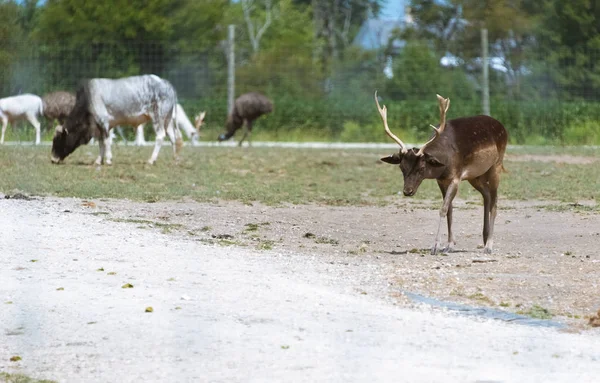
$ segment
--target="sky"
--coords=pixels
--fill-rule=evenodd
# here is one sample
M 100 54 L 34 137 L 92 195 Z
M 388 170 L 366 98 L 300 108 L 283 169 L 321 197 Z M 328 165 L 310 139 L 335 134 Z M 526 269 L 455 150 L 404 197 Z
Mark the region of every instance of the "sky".
M 387 0 L 386 4 L 384 4 L 380 15 L 384 18 L 389 18 L 396 19 L 404 15 L 404 8 L 409 0 Z

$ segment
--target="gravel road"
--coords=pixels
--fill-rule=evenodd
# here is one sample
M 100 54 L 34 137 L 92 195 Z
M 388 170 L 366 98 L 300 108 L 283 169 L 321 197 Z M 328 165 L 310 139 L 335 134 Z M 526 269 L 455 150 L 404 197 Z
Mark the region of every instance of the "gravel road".
M 263 251 L 211 245 L 152 229 L 138 228 L 135 223 L 110 222 L 81 206 L 81 200 L 47 198 L 30 201 L 0 199 L 0 371 L 66 382 L 380 382 L 520 382 L 524 381 L 569 382 L 596 381 L 600 372 L 600 341 L 596 332 L 571 333 L 459 316 L 425 307 L 401 308 L 380 296 L 361 294 L 361 283 L 377 282 L 378 266 L 351 269 L 335 267 L 319 258 L 283 251 Z M 23 359 L 12 363 L 9 358 L 19 355 Z M 151 305 L 153 312 L 144 312 Z

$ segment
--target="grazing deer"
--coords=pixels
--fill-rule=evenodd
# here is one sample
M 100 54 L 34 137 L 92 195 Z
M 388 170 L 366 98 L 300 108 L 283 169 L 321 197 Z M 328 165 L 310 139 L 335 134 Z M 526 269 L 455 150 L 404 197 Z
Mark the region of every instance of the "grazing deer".
M 413 196 L 424 179 L 436 179 L 442 194 L 443 200 L 435 243 L 431 250 L 431 254 L 435 254 L 439 251 L 446 252 L 450 251 L 455 243 L 452 232 L 452 202 L 457 193 L 460 181 L 466 180 L 482 194 L 484 202 L 483 240 L 485 247 L 484 252 L 489 255 L 492 251 L 494 223 L 496 215 L 497 191 L 503 166 L 503 158 L 507 144 L 507 132 L 500 122 L 488 116 L 483 115 L 446 120 L 446 114 L 450 105 L 450 100 L 437 95 L 440 112 L 440 123 L 438 127 L 432 125 L 435 135 L 420 148 L 409 149 L 401 140 L 390 131 L 387 121 L 387 110 L 385 105 L 381 108 L 375 91 L 375 101 L 386 132 L 400 147 L 400 152 L 380 159 L 387 163 L 399 165 L 403 174 L 404 184 L 403 195 Z M 442 250 L 440 244 L 442 220 L 447 216 L 448 232 L 448 245 Z

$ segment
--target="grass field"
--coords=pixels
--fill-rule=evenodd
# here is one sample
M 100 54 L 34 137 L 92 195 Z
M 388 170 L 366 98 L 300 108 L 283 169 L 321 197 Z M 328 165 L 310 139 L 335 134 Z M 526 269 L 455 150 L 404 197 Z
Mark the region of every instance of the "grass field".
M 98 152 L 97 146 L 82 146 L 61 165 L 52 165 L 49 159 L 50 147 L 10 146 L 0 148 L 0 191 L 6 194 L 18 191 L 34 195 L 52 195 L 66 197 L 97 198 L 125 198 L 142 201 L 176 200 L 186 197 L 199 201 L 213 201 L 219 199 L 266 203 L 272 205 L 284 203 L 317 203 L 333 205 L 389 204 L 402 197 L 396 195 L 402 188 L 401 172 L 396 167 L 382 163 L 378 157 L 389 154 L 389 150 L 343 150 L 205 147 L 199 148 L 185 147 L 179 164 L 173 161 L 171 148 L 164 147 L 155 166 L 145 164 L 153 148 L 117 146 L 113 148 L 113 165 L 99 167 L 92 164 Z M 583 200 L 599 200 L 600 194 L 600 149 L 588 148 L 537 148 L 525 149 L 520 148 L 509 151 L 505 163 L 508 173 L 503 174 L 500 190 L 501 198 L 521 200 L 546 200 L 573 203 Z M 547 153 L 556 156 L 577 156 L 576 164 L 552 161 L 523 161 L 521 156 L 531 154 L 539 156 Z M 424 181 L 415 198 L 438 200 L 440 195 L 435 181 Z M 480 199 L 480 195 L 464 181 L 459 196 L 466 199 Z
M 21 374 L 11 374 L 0 372 L 0 383 L 57 383 L 49 380 L 37 380 Z

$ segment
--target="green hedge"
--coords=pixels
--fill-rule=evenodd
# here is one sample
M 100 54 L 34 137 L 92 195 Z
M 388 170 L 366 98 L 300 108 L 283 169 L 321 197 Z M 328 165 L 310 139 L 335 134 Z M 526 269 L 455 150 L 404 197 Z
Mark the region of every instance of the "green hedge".
M 372 96 L 349 97 L 350 95 L 333 96 L 322 100 L 300 99 L 288 95 L 274 96 L 275 109 L 273 113 L 256 121 L 253 140 L 310 141 L 390 142 L 384 133 Z M 491 115 L 502 122 L 508 131 L 511 144 L 593 145 L 600 145 L 600 103 L 587 102 L 530 101 L 526 102 L 491 100 Z M 391 129 L 408 142 L 417 143 L 427 139 L 432 134 L 428 124 L 438 124 L 439 114 L 435 98 L 429 101 L 417 101 L 413 100 L 397 101 L 384 100 L 382 103 L 388 106 L 388 119 Z M 202 140 L 213 141 L 223 129 L 226 116 L 226 100 L 223 96 L 193 100 L 180 100 L 191 120 L 201 110 L 207 110 L 206 124 L 203 130 Z M 462 102 L 453 98 L 448 118 L 480 114 L 479 102 Z M 7 140 L 33 140 L 33 129 L 26 123 L 7 132 Z M 146 133 L 148 140 L 153 138 L 152 129 L 148 128 Z M 134 136 L 133 129 L 125 129 L 131 140 Z M 49 130 L 43 137 L 49 139 L 52 134 Z
M 254 135 L 254 139 L 295 140 L 304 141 L 315 139 L 329 141 L 371 142 L 385 142 L 390 141 L 383 132 L 381 122 L 372 97 L 331 97 L 320 101 L 310 100 L 302 100 L 284 95 L 275 99 L 275 109 L 273 113 L 257 122 Z M 594 145 L 600 145 L 600 103 L 590 102 L 528 101 L 527 102 L 491 100 L 491 115 L 503 123 L 508 131 L 511 144 Z M 439 113 L 435 99 L 428 101 L 390 101 L 385 99 L 382 103 L 388 107 L 388 121 L 392 130 L 405 137 L 407 142 L 419 142 L 431 136 L 429 125 L 439 123 Z M 212 135 L 223 129 L 226 113 L 225 100 L 212 100 L 209 102 L 195 101 L 182 103 L 190 115 L 196 110 L 207 109 L 208 113 L 205 139 L 213 139 Z M 462 102 L 453 98 L 448 118 L 481 114 L 480 102 Z

